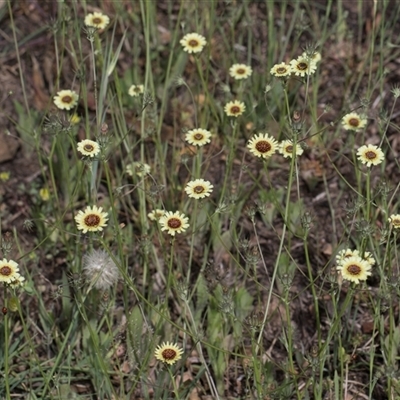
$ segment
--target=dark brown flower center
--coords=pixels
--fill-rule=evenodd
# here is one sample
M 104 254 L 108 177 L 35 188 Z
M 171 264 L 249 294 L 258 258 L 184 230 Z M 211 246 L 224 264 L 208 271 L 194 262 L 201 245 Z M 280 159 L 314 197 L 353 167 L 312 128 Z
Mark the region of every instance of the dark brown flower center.
M 99 215 L 94 214 L 90 214 L 84 218 L 85 225 L 91 227 L 95 227 L 99 225 L 101 219 Z
M 199 42 L 197 40 L 193 39 L 191 39 L 188 43 L 190 47 L 195 47 L 199 46 Z
M 93 18 L 92 22 L 97 25 L 101 24 L 103 22 L 101 18 L 100 17 L 97 17 Z
M 276 70 L 278 74 L 282 74 L 286 73 L 287 69 L 284 67 L 278 67 L 280 68 L 276 68 L 278 69 Z
M 198 142 L 199 141 L 203 139 L 203 134 L 199 133 L 195 133 L 197 134 L 194 134 L 193 138 L 194 136 L 194 140 L 195 138 Z
M 391 221 L 394 226 L 400 226 L 400 219 L 394 219 Z
M 167 223 L 170 228 L 174 229 L 178 229 L 182 224 L 180 219 L 176 218 L 170 218 Z
M 266 153 L 270 151 L 272 147 L 271 148 L 271 144 L 267 141 L 263 141 L 265 140 L 261 141 L 258 141 L 255 146 L 256 150 L 260 152 L 261 153 Z
M 162 357 L 166 360 L 174 360 L 176 358 L 177 354 L 175 350 L 171 349 L 166 349 L 162 351 Z
M 245 73 L 246 71 L 244 70 L 246 69 L 240 68 L 236 70 L 236 73 L 240 75 L 246 74 Z
M 61 98 L 62 102 L 67 103 L 71 103 L 72 101 L 72 97 L 68 95 L 65 96 Z
M 350 120 L 349 118 L 348 124 L 354 127 L 358 127 L 360 122 L 359 119 L 355 118 L 351 118 Z
M 303 70 L 307 70 L 308 66 L 308 64 L 304 62 L 301 62 L 297 64 L 297 68 L 300 70 L 305 71 Z
M 12 271 L 12 269 L 8 266 L 4 266 L 0 268 L 0 275 L 7 276 L 11 275 Z
M 230 110 L 230 111 L 232 114 L 236 114 L 240 113 L 241 109 L 239 106 L 232 106 Z
M 355 264 L 353 264 L 347 267 L 348 274 L 349 272 L 352 275 L 356 276 L 360 274 L 361 270 L 360 266 Z
M 205 190 L 205 188 L 203 186 L 199 185 L 197 187 L 196 185 L 193 189 L 193 190 L 196 194 L 200 194 L 204 192 Z
M 365 154 L 366 158 L 368 158 L 370 160 L 374 160 L 377 156 L 377 154 L 373 151 L 367 151 Z
M 286 146 L 285 150 L 287 151 L 285 152 L 292 153 L 293 149 L 293 146 L 292 145 L 287 145 L 289 146 Z
M 85 144 L 84 146 L 84 150 L 88 152 L 92 152 L 94 150 L 94 146 L 90 144 Z

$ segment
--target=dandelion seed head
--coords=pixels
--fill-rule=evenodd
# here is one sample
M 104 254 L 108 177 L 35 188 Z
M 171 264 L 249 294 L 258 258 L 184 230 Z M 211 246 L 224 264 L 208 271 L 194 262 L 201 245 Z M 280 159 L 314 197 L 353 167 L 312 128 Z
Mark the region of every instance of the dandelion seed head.
M 107 290 L 116 284 L 119 277 L 119 272 L 118 268 L 108 253 L 103 250 L 94 250 L 83 256 L 83 271 L 86 281 L 92 286 L 99 290 Z

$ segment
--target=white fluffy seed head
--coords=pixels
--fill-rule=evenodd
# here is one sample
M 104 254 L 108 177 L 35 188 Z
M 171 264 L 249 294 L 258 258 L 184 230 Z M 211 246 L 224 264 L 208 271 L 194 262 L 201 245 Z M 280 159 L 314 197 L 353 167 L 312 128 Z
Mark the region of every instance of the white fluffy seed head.
M 107 290 L 115 284 L 119 277 L 119 271 L 117 266 L 107 252 L 103 250 L 93 250 L 88 254 L 84 255 L 83 260 L 83 272 L 88 283 L 93 287 L 100 290 Z

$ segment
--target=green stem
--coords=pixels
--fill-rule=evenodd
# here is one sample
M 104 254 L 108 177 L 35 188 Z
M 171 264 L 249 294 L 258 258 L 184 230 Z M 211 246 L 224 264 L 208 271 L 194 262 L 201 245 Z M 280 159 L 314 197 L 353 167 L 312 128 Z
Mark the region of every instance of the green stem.
M 9 332 L 9 315 L 5 314 L 4 317 L 4 373 L 4 380 L 6 389 L 7 399 L 11 399 L 10 387 L 9 382 L 10 375 L 9 374 L 9 339 L 10 341 Z M 7 289 L 5 285 L 4 284 L 4 305 L 7 309 L 8 303 Z
M 170 376 L 173 387 L 174 394 L 176 399 L 180 399 L 178 388 L 176 384 L 175 379 L 172 372 L 171 368 L 167 365 L 167 369 Z

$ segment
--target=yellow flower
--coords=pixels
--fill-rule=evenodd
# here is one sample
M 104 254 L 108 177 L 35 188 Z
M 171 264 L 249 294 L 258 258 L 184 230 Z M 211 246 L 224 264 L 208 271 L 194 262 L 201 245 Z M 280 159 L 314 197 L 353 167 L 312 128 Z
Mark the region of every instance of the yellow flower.
M 4 171 L 0 173 L 0 180 L 4 182 L 8 181 L 10 177 L 10 172 L 8 171 Z
M 103 29 L 109 24 L 110 20 L 110 18 L 106 15 L 99 12 L 93 12 L 95 13 L 90 13 L 86 16 L 84 21 L 85 25 L 89 27 L 93 27 L 99 29 Z
M 275 76 L 279 78 L 279 77 L 283 77 L 288 76 L 291 74 L 291 67 L 283 62 L 279 64 L 275 64 L 272 68 L 271 67 L 270 74 Z
M 18 264 L 12 260 L 8 260 L 4 258 L 3 259 L 0 263 L 0 282 L 2 282 L 10 284 L 14 281 L 18 280 L 20 277 Z
M 356 131 L 361 129 L 365 127 L 368 119 L 362 118 L 356 113 L 354 112 L 351 113 L 347 114 L 342 118 L 342 123 L 345 129 L 348 130 L 352 130 Z
M 371 275 L 371 265 L 360 257 L 358 256 L 353 256 L 345 259 L 342 263 L 337 266 L 337 269 L 341 274 L 344 280 L 345 279 L 358 284 L 360 281 L 368 279 L 366 278 Z
M 185 139 L 188 143 L 192 145 L 201 147 L 208 143 L 210 143 L 211 133 L 210 131 L 203 129 L 198 128 L 198 129 L 189 130 L 185 135 Z
M 252 75 L 252 69 L 251 67 L 244 64 L 235 64 L 230 68 L 229 72 L 230 76 L 237 80 L 239 80 L 247 78 Z
M 235 100 L 235 101 L 227 103 L 224 108 L 224 110 L 227 115 L 228 116 L 237 117 L 243 114 L 246 108 L 244 103 L 240 101 Z
M 400 214 L 392 214 L 388 219 L 388 221 L 392 224 L 393 228 L 398 229 L 400 229 Z
M 54 98 L 54 103 L 59 109 L 64 110 L 62 109 L 69 110 L 76 106 L 78 102 L 78 96 L 76 92 L 71 90 L 62 90 L 57 92 L 57 94 Z
M 134 172 L 137 176 L 141 177 L 150 173 L 151 169 L 149 165 L 145 163 L 137 162 L 133 162 L 135 163 L 128 164 L 126 168 L 127 173 L 131 176 L 135 175 L 134 174 Z
M 142 85 L 131 85 L 128 91 L 128 94 L 133 97 L 136 97 L 144 93 L 144 86 Z
M 48 201 L 50 197 L 50 193 L 48 188 L 41 188 L 39 191 L 39 195 L 43 202 L 44 201 Z
M 165 211 L 161 209 L 157 209 L 147 214 L 148 218 L 152 221 L 154 221 L 158 220 L 165 215 Z
M 202 179 L 197 179 L 195 180 L 190 182 L 186 185 L 185 190 L 188 196 L 195 199 L 199 199 L 210 196 L 211 192 L 212 192 L 213 186 L 209 181 L 206 181 Z
M 157 347 L 155 351 L 155 358 L 167 364 L 172 365 L 177 362 L 181 358 L 183 353 L 183 349 L 179 348 L 178 345 L 172 343 L 166 342 L 165 344 L 165 341 L 162 345 Z
M 374 145 L 370 144 L 369 145 L 365 145 L 360 147 L 357 151 L 357 155 L 362 164 L 366 164 L 369 168 L 373 165 L 377 165 L 381 164 L 384 159 L 384 154 L 381 149 Z
M 283 156 L 284 158 L 288 158 L 288 157 L 292 158 L 293 154 L 293 142 L 290 140 L 283 140 L 279 145 L 279 151 Z M 296 156 L 298 156 L 302 155 L 304 151 L 300 145 L 296 143 Z
M 180 41 L 180 44 L 183 46 L 183 50 L 189 53 L 198 53 L 202 51 L 207 42 L 206 41 L 205 37 L 196 33 L 188 33 L 190 34 L 186 34 Z
M 94 141 L 86 139 L 78 143 L 77 148 L 78 151 L 83 155 L 89 157 L 94 157 L 98 155 L 100 151 L 100 147 L 98 143 Z
M 188 221 L 188 217 L 185 217 L 185 214 L 179 212 L 179 211 L 174 212 L 168 211 L 170 212 L 165 212 L 164 216 L 161 217 L 159 221 L 162 231 L 165 231 L 172 236 L 175 236 L 176 233 L 181 233 L 185 231 L 189 226 Z
M 81 120 L 80 116 L 76 113 L 75 113 L 70 116 L 70 123 L 73 125 L 77 125 L 80 121 Z
M 77 229 L 83 231 L 83 233 L 90 232 L 102 231 L 103 227 L 107 226 L 108 213 L 102 211 L 102 207 L 92 206 L 94 207 L 87 206 L 84 212 L 80 210 L 76 216 L 75 215 L 75 220 L 77 224 Z
M 291 72 L 297 76 L 299 76 L 303 77 L 306 75 L 310 75 L 315 73 L 317 67 L 316 63 L 310 60 L 306 57 L 301 56 L 296 59 L 290 61 L 290 64 Z
M 277 149 L 277 141 L 271 136 L 266 133 L 261 133 L 254 136 L 249 142 L 247 146 L 252 154 L 258 157 L 267 158 L 271 157 L 275 153 Z

